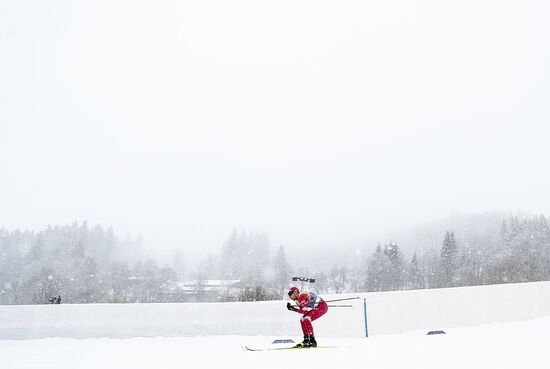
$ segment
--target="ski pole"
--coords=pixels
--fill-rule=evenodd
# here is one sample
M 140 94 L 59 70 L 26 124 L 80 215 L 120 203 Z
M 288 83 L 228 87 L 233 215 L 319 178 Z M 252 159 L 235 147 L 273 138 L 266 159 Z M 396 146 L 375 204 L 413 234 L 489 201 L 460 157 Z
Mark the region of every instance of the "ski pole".
M 338 299 L 332 300 L 325 300 L 326 303 L 331 302 L 344 301 L 349 300 L 360 299 L 360 297 L 355 297 L 351 298 Z
M 352 305 L 326 305 L 329 307 L 337 307 L 335 308 L 342 307 L 350 307 L 350 308 L 354 306 Z

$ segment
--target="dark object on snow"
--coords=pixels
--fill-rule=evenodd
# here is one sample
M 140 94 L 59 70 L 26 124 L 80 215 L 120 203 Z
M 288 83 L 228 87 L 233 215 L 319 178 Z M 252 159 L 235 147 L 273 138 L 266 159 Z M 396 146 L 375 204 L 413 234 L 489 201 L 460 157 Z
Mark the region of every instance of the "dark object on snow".
M 293 277 L 292 280 L 295 281 L 307 282 L 311 283 L 315 283 L 315 278 L 296 277 Z
M 61 302 L 61 297 L 59 294 L 57 297 L 53 296 L 55 297 L 50 297 L 48 300 L 49 303 L 52 304 L 60 304 Z
M 429 335 L 445 334 L 447 333 L 441 330 L 437 330 L 439 331 L 430 331 L 426 334 Z
M 288 343 L 295 343 L 295 341 L 291 339 L 277 339 L 272 342 L 273 344 Z

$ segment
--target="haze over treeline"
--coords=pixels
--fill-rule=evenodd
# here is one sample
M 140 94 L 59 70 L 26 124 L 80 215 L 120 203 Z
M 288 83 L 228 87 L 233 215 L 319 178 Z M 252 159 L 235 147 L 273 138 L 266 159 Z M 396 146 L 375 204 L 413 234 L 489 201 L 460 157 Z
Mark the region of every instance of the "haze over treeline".
M 445 220 L 421 227 L 401 237 L 401 241 L 389 239 L 355 249 L 321 251 L 314 255 L 286 252 L 284 245 L 271 245 L 268 233 L 235 229 L 220 245 L 218 251 L 193 264 L 185 260 L 185 250 L 178 251 L 165 263 L 145 255 L 142 237 L 119 239 L 111 227 L 91 226 L 86 222 L 60 226 L 50 226 L 40 231 L 0 230 L 0 304 L 46 304 L 51 296 L 61 295 L 64 302 L 77 303 L 264 300 L 281 298 L 290 284 L 292 275 L 317 278 L 313 288 L 322 293 L 401 290 L 550 280 L 550 228 L 545 215 L 488 213 L 473 215 L 453 215 Z M 239 281 L 233 292 L 201 294 L 200 288 L 209 280 Z M 197 286 L 184 294 L 177 294 L 188 281 L 187 286 Z
M 0 227 L 41 230 L 46 224 L 63 225 L 87 219 L 90 225 L 114 226 L 118 236 L 143 233 L 144 247 L 172 257 L 169 250 L 184 248 L 187 259 L 216 253 L 233 228 L 268 232 L 272 248 L 282 244 L 295 258 L 382 242 L 389 227 L 402 227 L 441 218 L 456 210 L 466 212 L 525 209 L 550 214 L 550 156 L 547 148 L 550 135 L 550 42 L 549 1 L 506 2 L 494 0 L 443 2 L 432 0 L 359 1 L 334 2 L 317 0 L 262 2 L 246 0 L 164 1 L 97 0 L 90 2 L 25 0 L 1 2 L 0 9 Z

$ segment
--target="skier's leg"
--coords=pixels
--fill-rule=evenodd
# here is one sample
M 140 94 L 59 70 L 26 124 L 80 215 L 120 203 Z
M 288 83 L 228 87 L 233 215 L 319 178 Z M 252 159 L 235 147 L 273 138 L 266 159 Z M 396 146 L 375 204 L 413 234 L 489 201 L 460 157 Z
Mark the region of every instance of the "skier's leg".
M 301 328 L 304 336 L 307 336 L 308 334 L 307 326 L 305 322 L 304 321 L 303 316 L 300 320 Z
M 304 340 L 300 343 L 295 346 L 295 347 L 299 348 L 310 347 L 310 339 L 312 330 L 311 321 L 308 317 L 304 315 L 304 316 L 300 318 L 300 322 L 302 330 L 304 336 Z
M 308 347 L 316 347 L 317 343 L 314 335 L 313 326 L 311 322 L 321 317 L 328 311 L 328 307 L 326 303 L 323 303 L 318 305 L 315 309 L 311 310 L 308 314 L 301 318 L 304 324 L 309 336 L 308 343 Z
M 313 336 L 313 329 L 312 322 L 311 324 L 312 318 L 308 315 L 306 315 L 301 318 L 301 321 L 304 328 L 304 334 L 309 336 Z

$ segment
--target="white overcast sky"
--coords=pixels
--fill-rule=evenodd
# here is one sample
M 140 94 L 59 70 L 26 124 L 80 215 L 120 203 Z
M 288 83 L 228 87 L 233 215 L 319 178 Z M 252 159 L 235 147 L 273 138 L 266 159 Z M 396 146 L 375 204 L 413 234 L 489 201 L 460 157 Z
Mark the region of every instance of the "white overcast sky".
M 42 230 L 47 225 L 87 221 L 91 224 L 112 225 L 119 236 L 142 233 L 148 246 L 162 250 L 180 247 L 187 254 L 218 250 L 233 228 L 268 231 L 273 244 L 291 248 L 359 244 L 371 235 L 443 217 L 453 212 L 513 211 L 522 210 L 550 214 L 550 1 L 243 1 L 0 1 L 0 227 Z

